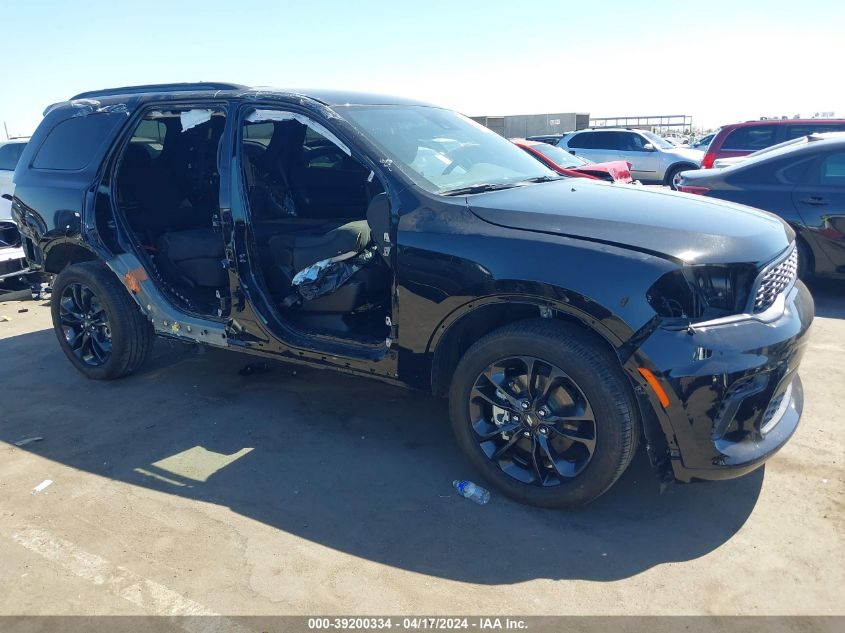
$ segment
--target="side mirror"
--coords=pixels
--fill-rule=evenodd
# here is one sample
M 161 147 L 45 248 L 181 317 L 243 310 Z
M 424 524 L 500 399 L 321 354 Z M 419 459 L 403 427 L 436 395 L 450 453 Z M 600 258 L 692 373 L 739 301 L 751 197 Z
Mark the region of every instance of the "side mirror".
M 647 143 L 643 145 L 643 150 L 649 152 L 657 151 L 656 150 L 655 146 L 651 143 Z
M 576 154 L 575 150 L 570 149 L 569 152 L 570 154 L 575 155 L 576 155 Z

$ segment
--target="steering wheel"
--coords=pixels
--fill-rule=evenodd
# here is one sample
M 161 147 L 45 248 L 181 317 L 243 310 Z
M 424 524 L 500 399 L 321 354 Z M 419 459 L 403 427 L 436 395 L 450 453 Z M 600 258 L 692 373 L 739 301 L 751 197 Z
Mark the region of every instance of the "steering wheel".
M 465 145 L 456 148 L 442 155 L 450 161 L 450 162 L 441 173 L 441 175 L 449 175 L 457 167 L 462 165 L 462 161 L 469 157 L 473 151 L 477 149 L 478 145 Z

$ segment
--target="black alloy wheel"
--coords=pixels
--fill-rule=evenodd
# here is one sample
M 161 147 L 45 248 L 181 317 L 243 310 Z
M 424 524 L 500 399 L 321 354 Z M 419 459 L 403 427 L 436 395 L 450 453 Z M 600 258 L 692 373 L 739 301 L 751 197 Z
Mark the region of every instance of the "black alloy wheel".
M 100 261 L 87 261 L 69 265 L 57 275 L 53 283 L 51 298 L 51 315 L 55 334 L 63 351 L 73 366 L 90 379 L 111 380 L 130 374 L 139 368 L 151 352 L 155 338 L 153 327 L 115 273 Z
M 87 366 L 97 367 L 104 365 L 110 357 L 112 348 L 111 328 L 104 308 L 92 290 L 83 283 L 70 283 L 63 289 L 60 300 L 59 312 L 62 331 L 71 350 L 78 359 Z
M 590 462 L 595 451 L 597 438 L 595 417 L 591 406 L 583 391 L 566 372 L 549 362 L 530 356 L 502 358 L 488 366 L 477 378 L 470 394 L 469 405 L 474 435 L 483 452 L 507 475 L 521 482 L 537 486 L 558 486 L 564 481 L 578 476 Z
M 479 339 L 463 354 L 452 375 L 449 397 L 450 418 L 457 443 L 481 476 L 497 490 L 522 503 L 544 507 L 565 507 L 588 503 L 608 490 L 629 465 L 638 444 L 639 418 L 634 391 L 615 353 L 599 336 L 576 324 L 546 319 L 532 319 L 508 324 Z

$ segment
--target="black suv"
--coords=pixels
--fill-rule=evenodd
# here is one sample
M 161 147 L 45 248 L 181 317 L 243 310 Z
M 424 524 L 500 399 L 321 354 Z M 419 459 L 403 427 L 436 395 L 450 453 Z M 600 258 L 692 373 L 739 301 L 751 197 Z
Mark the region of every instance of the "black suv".
M 813 316 L 813 300 L 797 277 L 794 233 L 783 221 L 764 212 L 690 196 L 558 176 L 502 137 L 449 110 L 400 99 L 347 93 L 261 90 L 230 84 L 179 84 L 120 88 L 86 93 L 48 108 L 16 171 L 13 209 L 31 266 L 55 274 L 51 313 L 60 345 L 74 366 L 91 379 L 115 379 L 137 370 L 148 355 L 156 335 L 367 376 L 449 397 L 453 433 L 471 461 L 495 488 L 529 505 L 559 506 L 589 501 L 606 491 L 627 467 L 641 437 L 658 472 L 684 481 L 736 477 L 758 466 L 785 443 L 796 428 L 804 401 L 797 371 Z

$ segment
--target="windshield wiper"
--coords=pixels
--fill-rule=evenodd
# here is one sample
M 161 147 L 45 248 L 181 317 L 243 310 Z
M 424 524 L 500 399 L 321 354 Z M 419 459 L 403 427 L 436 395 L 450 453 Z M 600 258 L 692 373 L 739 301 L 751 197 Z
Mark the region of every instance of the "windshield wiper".
M 542 176 L 531 178 L 521 181 L 525 183 L 538 183 L 555 181 L 563 179 L 567 177 L 560 175 L 555 176 Z
M 513 188 L 519 186 L 517 183 L 485 183 L 439 192 L 445 196 L 452 196 L 479 193 L 504 189 Z

